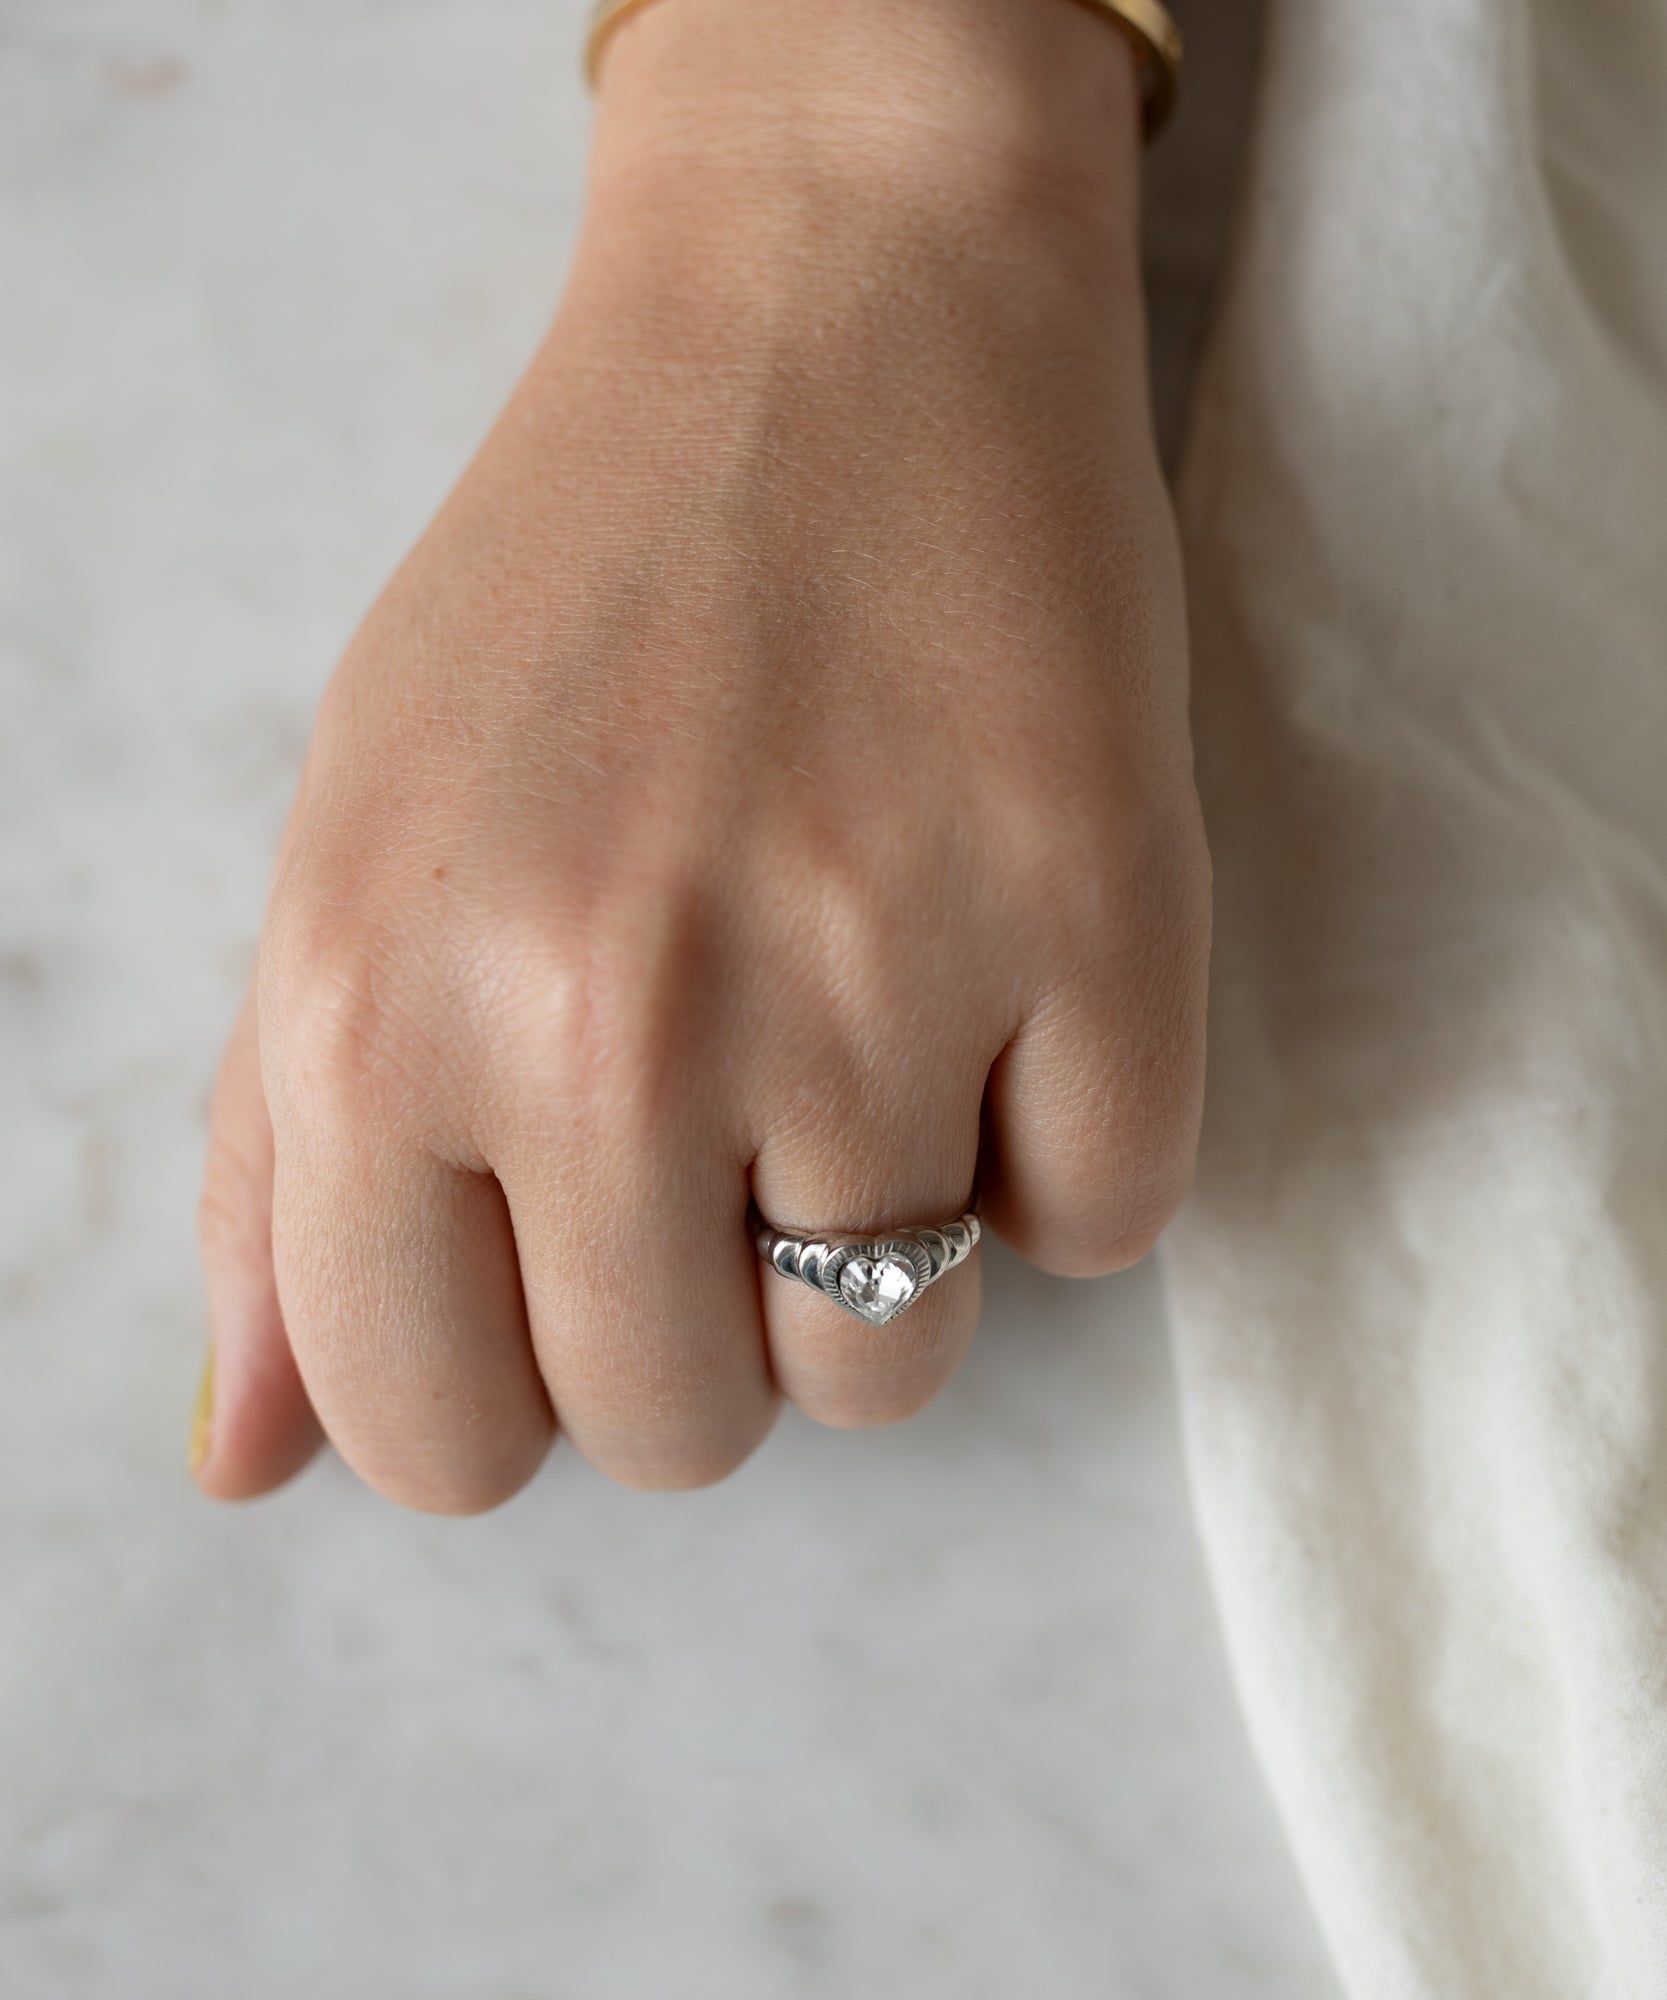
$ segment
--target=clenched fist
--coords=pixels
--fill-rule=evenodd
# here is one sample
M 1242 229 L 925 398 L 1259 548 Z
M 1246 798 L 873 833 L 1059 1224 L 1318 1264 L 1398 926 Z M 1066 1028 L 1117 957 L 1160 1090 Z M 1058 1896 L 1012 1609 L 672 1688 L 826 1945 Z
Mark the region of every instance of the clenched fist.
M 467 1512 L 514 1493 L 559 1431 L 606 1473 L 640 1487 L 690 1486 L 724 1475 L 763 1439 L 780 1395 L 834 1425 L 882 1423 L 919 1409 L 956 1366 L 978 1314 L 977 1253 L 883 1325 L 867 1325 L 759 1261 L 748 1206 L 784 1230 L 878 1232 L 957 1216 L 977 1183 L 987 1223 L 1048 1270 L 1103 1273 L 1145 1252 L 1188 1184 L 1201 1098 L 1209 878 L 1191 772 L 1182 596 L 1174 532 L 1148 425 L 1135 238 L 1138 121 L 1130 53 L 1088 10 L 971 1 L 661 1 L 621 27 L 607 55 L 587 227 L 556 324 L 475 463 L 353 641 L 325 700 L 277 873 L 254 989 L 221 1072 L 202 1221 L 217 1368 L 196 1476 L 223 1497 L 277 1484 L 325 1433 L 369 1484 L 412 1507 Z

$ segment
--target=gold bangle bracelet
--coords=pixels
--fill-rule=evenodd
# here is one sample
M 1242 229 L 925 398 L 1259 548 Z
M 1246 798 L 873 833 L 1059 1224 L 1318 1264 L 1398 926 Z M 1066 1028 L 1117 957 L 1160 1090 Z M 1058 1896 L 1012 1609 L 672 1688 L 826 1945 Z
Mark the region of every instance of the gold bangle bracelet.
M 1150 142 L 1166 124 L 1175 107 L 1184 53 L 1184 41 L 1177 23 L 1162 0 L 1080 0 L 1084 4 L 1106 16 L 1127 36 L 1134 49 L 1141 89 L 1144 137 Z
M 1163 0 L 1075 0 L 1108 18 L 1132 43 L 1139 74 L 1144 133 L 1149 141 L 1166 123 L 1174 107 L 1183 57 L 1183 36 Z M 595 89 L 604 45 L 619 24 L 651 0 L 597 0 L 591 11 L 584 47 L 584 66 L 587 83 Z

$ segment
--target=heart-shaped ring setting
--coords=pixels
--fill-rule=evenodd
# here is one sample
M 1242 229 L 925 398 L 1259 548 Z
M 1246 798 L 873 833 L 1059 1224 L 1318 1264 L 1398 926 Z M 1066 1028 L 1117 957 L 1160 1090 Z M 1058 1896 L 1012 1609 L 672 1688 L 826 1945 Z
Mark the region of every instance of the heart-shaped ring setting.
M 914 1267 L 893 1253 L 873 1258 L 853 1254 L 839 1269 L 837 1279 L 841 1303 L 874 1325 L 883 1325 L 911 1304 L 921 1287 Z
M 758 1250 L 778 1274 L 806 1284 L 870 1327 L 883 1327 L 911 1306 L 928 1286 L 968 1258 L 982 1234 L 976 1214 L 970 1210 L 952 1222 L 868 1240 L 789 1234 L 762 1225 L 757 1231 Z
M 844 1309 L 871 1326 L 885 1326 L 913 1303 L 932 1278 L 931 1262 L 923 1246 L 908 1238 L 900 1237 L 868 1243 L 847 1243 L 831 1249 L 821 1261 L 819 1287 Z

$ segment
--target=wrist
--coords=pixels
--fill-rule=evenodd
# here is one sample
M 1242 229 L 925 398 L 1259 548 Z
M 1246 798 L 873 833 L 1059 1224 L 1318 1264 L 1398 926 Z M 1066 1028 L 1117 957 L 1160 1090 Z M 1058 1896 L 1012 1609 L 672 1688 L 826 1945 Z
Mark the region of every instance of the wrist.
M 1074 0 L 722 0 L 654 0 L 625 18 L 608 38 L 602 61 L 591 183 L 592 214 L 637 200 L 672 201 L 693 224 L 707 198 L 729 199 L 739 228 L 768 231 L 779 214 L 792 215 L 805 198 L 872 202 L 915 213 L 977 216 L 988 237 L 1009 231 L 1094 237 L 1097 252 L 1134 251 L 1141 115 L 1135 61 L 1125 36 Z
M 940 343 L 1050 326 L 1057 339 L 1076 321 L 1109 343 L 1142 339 L 1138 248 L 1139 96 L 1135 64 L 1124 36 L 1074 0 L 653 0 L 616 29 L 603 54 L 586 221 L 558 327 L 565 352 L 607 353 L 610 364 L 759 366 L 775 340 L 802 348 L 809 327 L 827 354 L 863 328 L 892 353 L 912 323 Z

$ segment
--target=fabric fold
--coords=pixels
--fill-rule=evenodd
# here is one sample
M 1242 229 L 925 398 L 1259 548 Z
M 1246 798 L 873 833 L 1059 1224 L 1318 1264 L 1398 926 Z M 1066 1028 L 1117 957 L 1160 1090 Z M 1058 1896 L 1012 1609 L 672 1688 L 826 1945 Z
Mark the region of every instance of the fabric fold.
M 1506 6 L 1502 0 L 1287 0 L 1275 7 L 1239 238 L 1199 388 L 1181 489 L 1194 618 L 1196 731 L 1219 888 L 1210 1093 L 1198 1189 L 1171 1241 L 1169 1279 L 1198 1512 L 1251 1729 L 1349 1993 L 1363 2000 L 1633 2000 L 1667 1992 L 1667 234 L 1667 38 L 1651 0 Z M 1628 103 L 1611 128 L 1590 110 L 1618 87 Z M 1601 189 L 1602 243 L 1584 236 Z

